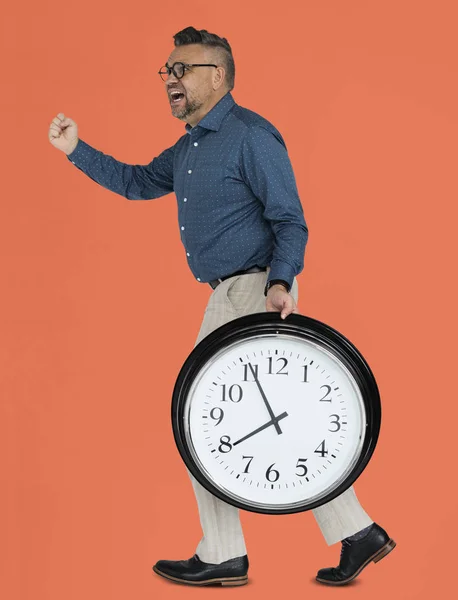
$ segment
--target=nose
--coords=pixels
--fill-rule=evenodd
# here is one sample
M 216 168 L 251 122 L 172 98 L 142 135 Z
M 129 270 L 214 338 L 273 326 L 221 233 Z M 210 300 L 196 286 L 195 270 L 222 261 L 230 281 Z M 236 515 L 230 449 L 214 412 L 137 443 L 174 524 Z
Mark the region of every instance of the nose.
M 168 84 L 177 82 L 178 80 L 172 71 L 167 77 L 166 81 L 167 83 Z

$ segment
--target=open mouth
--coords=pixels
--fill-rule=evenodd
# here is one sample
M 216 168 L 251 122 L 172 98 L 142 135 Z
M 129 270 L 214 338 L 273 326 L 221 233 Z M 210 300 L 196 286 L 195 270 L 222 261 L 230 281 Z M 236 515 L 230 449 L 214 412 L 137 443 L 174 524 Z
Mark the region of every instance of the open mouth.
M 177 91 L 174 91 L 170 92 L 170 101 L 172 105 L 178 104 L 185 98 L 184 93 Z

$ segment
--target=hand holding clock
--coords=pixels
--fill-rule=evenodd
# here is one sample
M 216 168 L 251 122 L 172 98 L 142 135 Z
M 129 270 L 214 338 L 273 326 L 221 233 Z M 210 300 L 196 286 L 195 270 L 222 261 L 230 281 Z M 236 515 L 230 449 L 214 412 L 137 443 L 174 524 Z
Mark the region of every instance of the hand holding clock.
M 296 313 L 298 312 L 295 300 L 284 285 L 279 283 L 275 283 L 266 290 L 266 312 L 281 312 L 281 318 L 283 319 L 291 313 Z

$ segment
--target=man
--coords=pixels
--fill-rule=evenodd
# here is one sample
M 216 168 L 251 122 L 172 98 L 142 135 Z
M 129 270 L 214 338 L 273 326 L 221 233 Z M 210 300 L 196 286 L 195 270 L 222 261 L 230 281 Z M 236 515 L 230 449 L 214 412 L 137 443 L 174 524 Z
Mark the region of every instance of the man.
M 77 124 L 61 112 L 54 118 L 49 130 L 50 143 L 66 153 L 73 164 L 96 182 L 130 200 L 154 199 L 174 191 L 178 201 L 178 222 L 188 264 L 197 281 L 209 284 L 213 288 L 196 343 L 216 328 L 239 316 L 262 311 L 280 311 L 283 318 L 295 311 L 298 293 L 296 277 L 301 271 L 308 233 L 292 169 L 282 136 L 274 126 L 261 116 L 236 104 L 230 91 L 234 88 L 235 68 L 230 45 L 225 38 L 189 27 L 174 35 L 175 47 L 161 71 L 173 115 L 186 123 L 186 132 L 177 142 L 146 165 L 127 165 L 93 148 L 77 137 Z M 159 560 L 153 568 L 157 574 L 177 582 L 195 585 L 242 585 L 247 582 L 248 560 L 238 509 L 215 498 L 190 475 L 198 504 L 203 534 L 193 558 L 180 561 Z M 354 491 L 351 487 L 339 497 L 312 511 L 328 544 L 343 541 L 339 567 L 321 569 L 316 577 L 319 582 L 334 585 L 342 585 L 354 579 L 369 562 L 381 560 L 395 545 L 384 530 L 372 521 L 358 502 Z

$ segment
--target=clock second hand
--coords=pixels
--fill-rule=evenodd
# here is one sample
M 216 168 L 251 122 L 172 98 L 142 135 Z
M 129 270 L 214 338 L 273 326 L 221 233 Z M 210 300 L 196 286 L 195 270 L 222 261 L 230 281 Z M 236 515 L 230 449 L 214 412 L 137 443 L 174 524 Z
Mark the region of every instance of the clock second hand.
M 234 446 L 242 442 L 260 432 L 269 427 L 273 425 L 277 425 L 279 420 L 280 420 L 284 418 L 289 415 L 288 414 L 287 412 L 283 412 L 283 413 L 261 426 L 255 430 L 246 435 L 232 444 Z
M 282 434 L 282 430 L 278 424 L 278 417 L 276 418 L 269 403 L 261 386 L 256 373 L 251 364 L 252 363 L 248 363 L 253 375 L 255 381 L 263 399 L 268 411 L 271 418 L 271 424 L 274 424 L 276 430 L 278 434 Z

